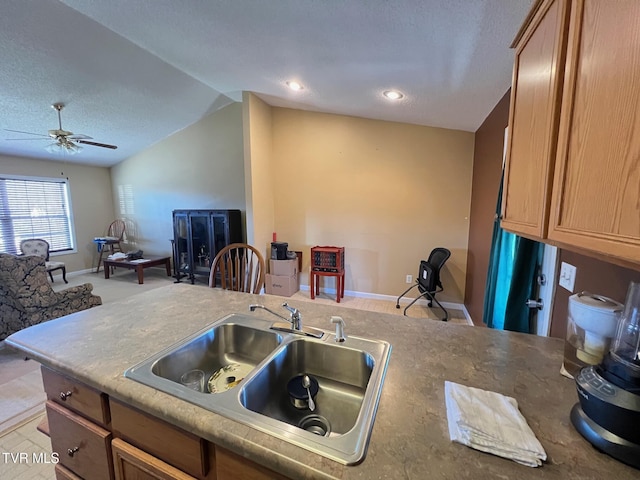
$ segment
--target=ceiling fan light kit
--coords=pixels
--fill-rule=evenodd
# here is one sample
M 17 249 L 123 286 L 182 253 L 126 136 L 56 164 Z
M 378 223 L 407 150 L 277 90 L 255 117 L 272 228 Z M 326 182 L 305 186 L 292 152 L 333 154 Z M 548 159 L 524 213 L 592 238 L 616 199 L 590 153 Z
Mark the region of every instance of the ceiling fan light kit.
M 83 148 L 69 140 L 64 139 L 60 139 L 55 142 L 50 144 L 45 147 L 45 150 L 50 153 L 67 153 L 73 155 L 77 153 Z
M 64 153 L 73 155 L 81 151 L 82 147 L 79 144 L 89 145 L 109 149 L 117 149 L 117 146 L 108 144 L 90 141 L 92 137 L 82 134 L 75 134 L 62 128 L 61 116 L 61 112 L 65 105 L 62 103 L 55 103 L 51 107 L 56 110 L 58 115 L 58 129 L 48 130 L 48 135 L 12 130 L 6 130 L 14 132 L 30 134 L 38 136 L 40 138 L 23 139 L 26 140 L 34 140 L 51 139 L 55 142 L 45 146 L 46 151 L 50 153 Z

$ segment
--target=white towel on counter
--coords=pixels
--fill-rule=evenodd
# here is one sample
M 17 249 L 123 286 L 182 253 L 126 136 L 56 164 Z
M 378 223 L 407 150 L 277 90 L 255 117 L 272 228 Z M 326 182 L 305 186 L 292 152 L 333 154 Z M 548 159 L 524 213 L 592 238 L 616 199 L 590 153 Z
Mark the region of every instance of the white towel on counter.
M 547 457 L 545 451 L 519 410 L 516 399 L 498 393 L 445 381 L 445 397 L 450 439 L 473 448 L 513 460 L 521 464 L 533 467 L 540 466 Z

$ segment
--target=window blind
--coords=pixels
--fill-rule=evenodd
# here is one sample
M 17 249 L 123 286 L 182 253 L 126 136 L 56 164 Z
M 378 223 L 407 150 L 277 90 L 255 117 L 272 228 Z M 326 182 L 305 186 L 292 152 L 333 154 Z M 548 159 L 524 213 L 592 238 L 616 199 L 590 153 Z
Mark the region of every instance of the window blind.
M 0 176 L 0 251 L 7 253 L 20 254 L 20 242 L 25 239 L 34 238 L 40 238 L 46 240 L 50 245 L 50 252 L 58 252 L 74 249 L 68 190 L 68 184 L 66 179 L 25 179 Z

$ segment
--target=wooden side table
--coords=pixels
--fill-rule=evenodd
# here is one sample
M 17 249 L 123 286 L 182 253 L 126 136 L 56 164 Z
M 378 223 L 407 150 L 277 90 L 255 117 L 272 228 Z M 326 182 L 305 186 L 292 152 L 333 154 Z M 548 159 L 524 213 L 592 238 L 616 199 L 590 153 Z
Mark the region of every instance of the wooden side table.
M 344 298 L 344 271 L 340 272 L 331 272 L 315 271 L 311 268 L 309 277 L 310 285 L 311 299 L 315 299 L 315 295 L 319 295 L 319 290 L 320 278 L 329 276 L 336 277 L 336 299 L 337 303 L 340 303 L 340 298 Z

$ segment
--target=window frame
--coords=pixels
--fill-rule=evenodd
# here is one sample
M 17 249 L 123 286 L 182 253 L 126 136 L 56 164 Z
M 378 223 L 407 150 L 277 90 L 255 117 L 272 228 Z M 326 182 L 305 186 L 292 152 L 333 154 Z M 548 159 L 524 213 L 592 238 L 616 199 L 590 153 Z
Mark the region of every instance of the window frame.
M 70 180 L 68 178 L 33 176 L 6 174 L 0 173 L 0 181 L 5 180 L 26 181 L 48 183 L 61 183 L 66 185 L 67 218 L 69 223 L 69 239 L 71 244 L 71 248 L 62 250 L 50 250 L 50 257 L 73 254 L 78 253 L 77 244 L 77 239 L 75 231 L 75 227 L 74 210 L 72 204 L 72 200 Z M 20 254 L 19 246 L 18 248 L 18 254 Z

